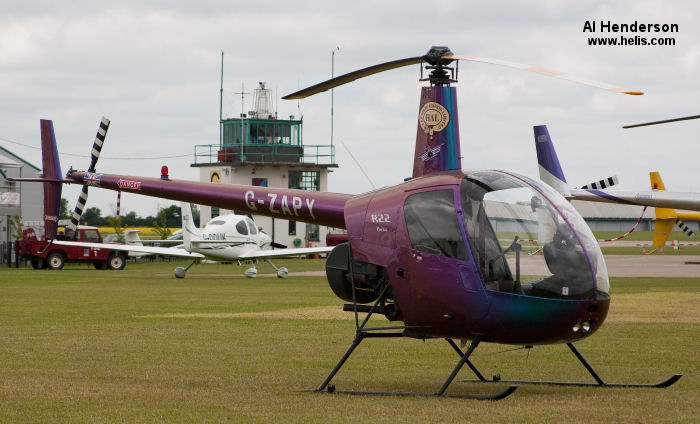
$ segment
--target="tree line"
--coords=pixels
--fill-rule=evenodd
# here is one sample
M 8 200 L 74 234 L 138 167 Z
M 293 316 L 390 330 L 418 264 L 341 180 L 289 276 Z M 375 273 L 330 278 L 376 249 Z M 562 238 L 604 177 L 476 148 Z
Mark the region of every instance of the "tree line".
M 157 216 L 152 216 L 142 217 L 133 211 L 120 215 L 122 227 L 155 227 L 178 228 L 182 226 L 182 218 L 180 206 L 174 205 L 168 207 L 159 209 Z M 115 216 L 102 216 L 102 212 L 100 208 L 94 207 L 89 207 L 84 210 L 79 223 L 98 227 L 113 226 Z M 69 201 L 62 197 L 60 207 L 60 215 L 61 219 L 70 219 L 72 211 L 69 207 Z M 195 208 L 193 212 L 193 218 L 197 227 L 199 224 L 199 209 Z

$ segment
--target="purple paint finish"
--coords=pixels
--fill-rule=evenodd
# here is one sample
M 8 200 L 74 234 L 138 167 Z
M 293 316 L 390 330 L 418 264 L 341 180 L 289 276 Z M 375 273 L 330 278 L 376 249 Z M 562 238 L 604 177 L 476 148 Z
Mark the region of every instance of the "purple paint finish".
M 413 171 L 413 178 L 444 171 L 461 169 L 459 131 L 456 98 L 456 91 L 454 87 L 431 86 L 421 88 L 421 92 L 414 158 Z
M 99 174 L 100 188 L 162 198 L 218 207 L 238 211 L 341 228 L 345 228 L 344 215 L 344 205 L 353 195 L 301 190 L 198 182 L 106 174 Z M 75 184 L 84 184 L 87 173 L 74 171 L 65 181 Z
M 413 329 L 408 331 L 418 337 L 436 337 L 469 338 L 478 334 L 488 341 L 511 344 L 545 344 L 578 340 L 591 334 L 604 322 L 609 306 L 609 296 L 577 300 L 546 298 L 486 290 L 477 265 L 471 253 L 465 261 L 412 249 L 402 207 L 408 196 L 437 189 L 453 191 L 455 206 L 460 204 L 460 182 L 470 173 L 458 171 L 438 173 L 412 180 L 394 187 L 379 190 L 355 197 L 346 203 L 345 218 L 354 259 L 384 267 L 391 283 L 394 297 L 401 310 L 400 320 Z M 589 333 L 573 332 L 574 325 L 584 321 L 594 323 Z M 460 231 L 467 233 L 464 223 L 460 222 Z M 463 215 L 459 206 L 456 210 L 457 217 Z
M 562 171 L 558 157 L 554 148 L 546 125 L 534 126 L 535 145 L 537 153 L 538 163 L 551 174 L 566 184 L 566 180 Z
M 52 121 L 48 120 L 40 120 L 42 151 L 43 178 L 48 179 L 54 179 L 60 182 L 61 176 L 60 163 L 56 146 L 54 129 Z M 62 184 L 58 182 L 43 181 L 44 197 L 44 216 L 45 228 L 44 235 L 45 239 L 55 239 L 57 235 L 58 223 L 58 217 L 60 209 L 60 202 L 62 190 Z
M 611 202 L 632 205 L 640 205 L 638 206 L 645 205 L 642 203 L 638 203 L 622 199 L 604 191 L 592 189 L 589 189 L 584 191 L 586 191 L 594 195 L 610 200 Z

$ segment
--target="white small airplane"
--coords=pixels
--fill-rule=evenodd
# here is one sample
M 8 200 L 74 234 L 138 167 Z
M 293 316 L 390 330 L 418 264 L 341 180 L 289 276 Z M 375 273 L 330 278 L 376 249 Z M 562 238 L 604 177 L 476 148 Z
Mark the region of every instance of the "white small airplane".
M 56 240 L 53 244 L 100 248 L 130 252 L 138 252 L 177 257 L 194 258 L 193 262 L 188 267 L 178 267 L 173 271 L 176 278 L 184 278 L 187 270 L 200 259 L 229 262 L 234 261 L 253 260 L 253 266 L 245 271 L 245 276 L 251 278 L 256 277 L 258 272 L 254 262 L 262 258 L 269 263 L 276 271 L 279 278 L 287 278 L 288 270 L 284 267 L 277 268 L 269 259 L 275 257 L 288 257 L 330 252 L 333 247 L 315 247 L 271 250 L 272 247 L 285 247 L 273 242 L 267 234 L 259 230 L 252 219 L 245 215 L 228 214 L 213 218 L 206 225 L 204 229 L 198 229 L 192 220 L 191 207 L 189 203 L 182 202 L 183 245 L 174 247 L 144 246 L 140 240 L 127 240 L 127 244 L 106 245 L 101 243 L 88 243 Z

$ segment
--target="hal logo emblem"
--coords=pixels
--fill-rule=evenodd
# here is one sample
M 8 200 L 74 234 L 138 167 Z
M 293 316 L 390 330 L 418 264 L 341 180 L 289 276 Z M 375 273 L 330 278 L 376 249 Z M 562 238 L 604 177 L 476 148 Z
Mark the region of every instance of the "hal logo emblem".
M 421 128 L 425 133 L 429 134 L 431 139 L 432 139 L 434 133 L 439 132 L 445 129 L 449 123 L 450 119 L 450 115 L 447 109 L 440 104 L 435 102 L 427 102 L 421 109 L 419 116 L 419 123 Z

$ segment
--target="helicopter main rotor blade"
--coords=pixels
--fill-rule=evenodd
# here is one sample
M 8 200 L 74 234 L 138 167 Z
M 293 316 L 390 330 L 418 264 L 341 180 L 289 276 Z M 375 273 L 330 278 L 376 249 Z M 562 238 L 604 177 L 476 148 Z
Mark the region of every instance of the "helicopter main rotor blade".
M 640 95 L 644 92 L 631 90 L 605 83 L 557 71 L 534 66 L 507 61 L 489 58 L 484 58 L 468 56 L 449 55 L 441 57 L 444 59 L 461 60 L 465 60 L 500 65 L 533 72 L 548 76 L 555 77 L 595 87 L 611 91 L 632 95 Z
M 700 115 L 693 115 L 695 116 L 690 116 L 679 118 L 670 119 L 650 122 L 630 125 L 624 126 L 622 128 L 626 129 L 653 125 L 667 123 L 675 122 L 679 121 L 696 119 L 700 118 Z
M 345 74 L 315 85 L 293 93 L 283 97 L 284 100 L 302 99 L 310 96 L 336 87 L 353 81 L 357 79 L 375 74 L 381 72 L 401 67 L 420 63 L 423 56 L 415 57 L 396 60 L 372 66 Z

